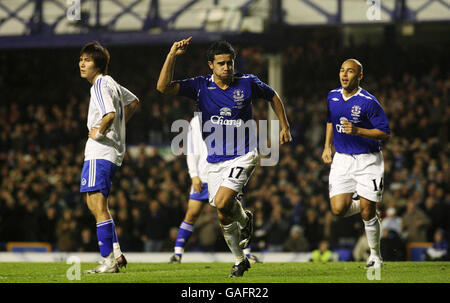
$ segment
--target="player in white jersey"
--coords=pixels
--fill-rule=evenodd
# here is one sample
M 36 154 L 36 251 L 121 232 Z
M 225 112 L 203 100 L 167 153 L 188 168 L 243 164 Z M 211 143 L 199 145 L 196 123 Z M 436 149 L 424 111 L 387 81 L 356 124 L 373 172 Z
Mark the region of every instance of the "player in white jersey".
M 87 121 L 87 126 L 89 131 L 88 138 L 85 148 L 85 155 L 81 178 L 80 192 L 86 192 L 87 206 L 95 217 L 97 224 L 97 236 L 101 256 L 104 258 L 100 265 L 85 273 L 111 273 L 118 272 L 120 267 L 126 266 L 127 262 L 120 249 L 114 223 L 108 208 L 108 197 L 115 172 L 121 166 L 125 152 L 125 138 L 126 130 L 125 125 L 135 111 L 139 101 L 137 97 L 128 90 L 120 85 L 111 77 L 106 75 L 110 58 L 109 51 L 97 42 L 92 42 L 85 45 L 80 52 L 79 68 L 81 77 L 86 79 L 92 86 L 90 90 L 91 95 Z
M 189 198 L 187 211 L 184 219 L 179 228 L 174 250 L 174 254 L 169 261 L 172 263 L 180 263 L 184 250 L 186 244 L 194 230 L 194 226 L 205 205 L 208 204 L 208 187 L 207 180 L 208 162 L 206 161 L 207 153 L 207 149 L 202 137 L 199 117 L 197 114 L 190 122 L 190 126 L 187 137 L 187 155 L 186 155 L 189 174 L 192 182 L 191 190 Z
M 191 178 L 192 184 L 189 198 L 187 211 L 184 219 L 179 228 L 174 249 L 174 255 L 171 256 L 170 263 L 180 263 L 184 252 L 184 248 L 187 242 L 194 231 L 194 226 L 204 207 L 209 202 L 209 198 L 207 178 L 209 164 L 206 160 L 208 154 L 206 145 L 202 137 L 200 122 L 200 117 L 197 113 L 190 122 L 190 126 L 187 137 L 187 153 L 186 157 L 189 174 Z M 260 262 L 256 256 L 250 254 L 250 248 L 247 248 L 245 252 L 250 261 L 255 262 Z
M 377 205 L 382 199 L 383 187 L 384 163 L 381 148 L 381 141 L 390 138 L 390 131 L 388 119 L 377 99 L 358 85 L 363 77 L 363 68 L 360 62 L 354 59 L 347 59 L 341 66 L 339 77 L 342 87 L 329 92 L 327 99 L 327 118 L 325 144 L 321 159 L 327 164 L 331 164 L 329 179 L 329 190 L 331 209 L 334 214 L 342 217 L 346 217 L 360 213 L 364 223 L 369 246 L 371 251 L 366 267 L 378 268 L 382 266 L 382 260 L 380 252 L 380 224 L 376 209 Z M 352 199 L 354 192 L 358 195 L 359 199 Z M 336 152 L 333 157 L 333 147 Z

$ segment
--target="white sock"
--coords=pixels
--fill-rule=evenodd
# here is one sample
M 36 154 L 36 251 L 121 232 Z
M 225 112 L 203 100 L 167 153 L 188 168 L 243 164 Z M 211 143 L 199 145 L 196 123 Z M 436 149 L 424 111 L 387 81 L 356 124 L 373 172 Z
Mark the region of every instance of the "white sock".
M 376 256 L 380 258 L 381 258 L 380 249 L 380 224 L 376 215 L 375 217 L 367 221 L 363 220 L 363 221 L 365 225 L 365 229 L 369 247 L 370 249 L 370 255 Z
M 344 216 L 344 217 L 348 217 L 359 213 L 361 212 L 360 205 L 360 200 L 352 200 L 352 203 L 347 211 Z
M 175 246 L 174 251 L 174 253 L 178 255 L 182 255 L 184 252 L 184 248 L 182 247 Z
M 237 222 L 234 222 L 228 225 L 221 225 L 223 232 L 224 238 L 227 244 L 235 258 L 235 263 L 236 265 L 243 261 L 245 259 L 245 255 L 243 251 L 240 247 L 239 245 L 240 237 L 240 230 L 238 226 Z
M 118 242 L 114 242 L 116 243 L 113 243 L 113 247 L 114 257 L 117 258 L 121 256 L 122 254 L 119 243 Z
M 247 224 L 248 218 L 240 202 L 236 200 L 234 200 L 234 203 L 232 209 L 232 217 L 233 221 L 238 221 L 242 228 Z
M 244 253 L 248 258 L 251 254 L 251 250 L 249 245 L 248 247 L 243 250 Z

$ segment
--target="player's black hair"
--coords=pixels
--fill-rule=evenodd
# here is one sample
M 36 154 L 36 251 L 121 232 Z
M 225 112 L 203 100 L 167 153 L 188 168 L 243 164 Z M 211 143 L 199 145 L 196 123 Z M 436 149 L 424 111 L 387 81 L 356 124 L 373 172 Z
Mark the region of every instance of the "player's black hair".
M 230 54 L 232 57 L 232 59 L 235 59 L 236 55 L 236 53 L 234 49 L 230 43 L 226 41 L 222 40 L 223 41 L 218 41 L 211 44 L 207 50 L 206 53 L 207 60 L 213 62 L 214 60 L 215 55 L 226 54 Z
M 106 75 L 108 72 L 108 67 L 110 60 L 110 56 L 109 51 L 98 42 L 97 41 L 93 41 L 88 43 L 84 45 L 80 52 L 80 56 L 84 54 L 91 55 L 95 65 L 99 69 L 101 73 Z

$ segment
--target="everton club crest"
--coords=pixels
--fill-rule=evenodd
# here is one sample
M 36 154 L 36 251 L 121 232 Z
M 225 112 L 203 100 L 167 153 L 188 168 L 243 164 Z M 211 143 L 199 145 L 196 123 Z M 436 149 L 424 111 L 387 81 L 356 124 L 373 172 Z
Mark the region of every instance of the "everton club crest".
M 243 101 L 245 96 L 244 97 L 244 93 L 243 90 L 239 89 L 235 89 L 233 93 L 233 98 L 235 102 L 239 102 Z
M 353 123 L 357 123 L 360 122 L 361 108 L 359 105 L 354 105 L 351 110 L 351 115 L 353 119 L 352 120 Z

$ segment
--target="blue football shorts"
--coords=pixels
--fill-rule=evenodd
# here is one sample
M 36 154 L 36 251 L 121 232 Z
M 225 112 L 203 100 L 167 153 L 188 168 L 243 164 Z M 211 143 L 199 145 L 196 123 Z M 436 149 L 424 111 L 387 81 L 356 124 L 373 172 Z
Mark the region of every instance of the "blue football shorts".
M 99 191 L 106 197 L 108 197 L 111 189 L 112 183 L 113 178 L 118 168 L 115 164 L 107 160 L 99 159 L 85 160 L 84 162 L 81 175 L 80 192 L 88 192 Z
M 195 192 L 193 186 L 191 186 L 191 189 L 189 199 L 199 201 L 204 203 L 208 203 L 208 185 L 207 183 L 203 183 L 202 190 L 200 193 Z

